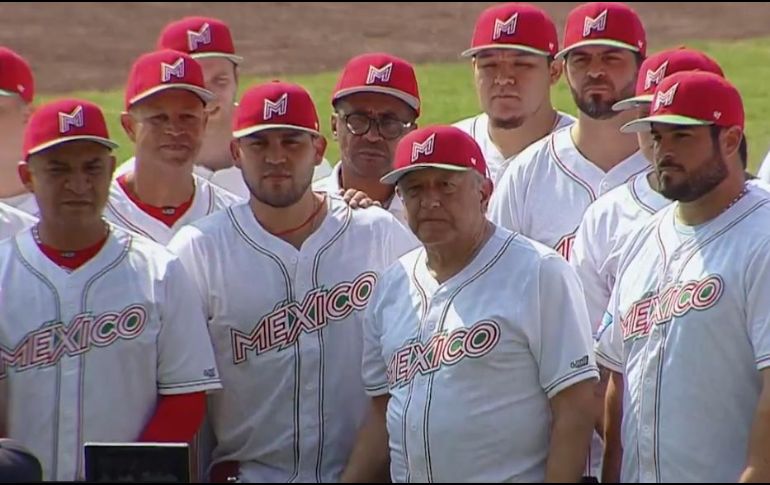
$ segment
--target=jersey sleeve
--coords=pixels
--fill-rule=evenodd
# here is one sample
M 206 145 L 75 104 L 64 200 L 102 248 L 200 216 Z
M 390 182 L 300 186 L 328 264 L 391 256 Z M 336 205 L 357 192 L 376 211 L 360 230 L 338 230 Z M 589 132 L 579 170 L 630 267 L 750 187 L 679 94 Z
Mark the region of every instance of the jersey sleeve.
M 544 257 L 539 269 L 536 313 L 538 317 L 530 338 L 530 348 L 539 366 L 539 380 L 547 396 L 551 398 L 563 390 L 584 380 L 598 379 L 598 369 L 595 362 L 589 321 L 578 278 L 567 262 L 555 254 Z
M 606 235 L 599 231 L 594 222 L 594 216 L 590 206 L 576 232 L 570 262 L 581 282 L 593 334 L 595 335 L 601 323 L 609 301 L 611 288 L 609 287 L 608 278 L 602 274 L 602 264 L 608 257 Z
M 383 285 L 381 280 L 375 288 L 374 293 L 365 311 L 363 332 L 364 338 L 362 364 L 362 377 L 367 395 L 374 397 L 388 394 L 389 390 L 387 372 L 387 364 L 383 355 L 382 342 L 382 328 L 383 324 L 379 309 L 379 303 Z
M 179 259 L 174 258 L 169 264 L 162 282 L 163 305 L 160 310 L 161 328 L 158 338 L 158 389 L 160 394 L 178 394 L 220 389 L 221 385 L 215 361 L 213 349 L 208 332 L 199 294 Z
M 767 241 L 749 265 L 746 276 L 746 314 L 749 338 L 754 349 L 757 369 L 761 371 L 770 367 L 770 312 L 767 307 L 767 300 L 770 293 L 770 241 Z
M 518 232 L 524 232 L 523 221 L 521 215 L 524 203 L 525 181 L 524 177 L 525 171 L 523 161 L 529 154 L 529 149 L 510 162 L 496 183 L 493 191 L 488 210 L 488 216 L 491 221 L 500 226 L 511 231 Z
M 199 229 L 191 225 L 182 227 L 169 243 L 167 248 L 178 257 L 194 285 L 207 320 L 210 314 L 208 296 L 210 294 L 208 281 L 204 264 L 204 259 L 199 253 L 198 242 L 197 238 L 200 233 Z

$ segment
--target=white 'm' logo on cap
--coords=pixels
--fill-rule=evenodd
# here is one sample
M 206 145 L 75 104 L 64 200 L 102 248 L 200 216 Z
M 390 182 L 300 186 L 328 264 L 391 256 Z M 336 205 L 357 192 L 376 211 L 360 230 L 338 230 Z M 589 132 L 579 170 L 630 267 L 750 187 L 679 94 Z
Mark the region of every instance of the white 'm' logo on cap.
M 591 34 L 592 31 L 600 32 L 604 31 L 606 27 L 607 17 L 607 10 L 602 11 L 596 18 L 593 18 L 586 16 L 584 22 L 583 36 L 586 37 Z
M 285 93 L 274 102 L 266 98 L 264 102 L 263 119 L 265 120 L 269 120 L 275 115 L 281 116 L 285 115 L 287 111 L 288 101 L 288 93 Z
M 83 109 L 81 105 L 79 105 L 70 113 L 58 112 L 59 122 L 59 132 L 62 134 L 69 132 L 71 128 L 83 128 L 84 122 Z
M 185 69 L 184 58 L 180 57 L 179 59 L 172 64 L 168 64 L 164 62 L 161 62 L 162 82 L 168 82 L 174 77 L 179 79 L 183 79 L 185 75 Z
M 653 85 L 657 86 L 665 78 L 666 72 L 668 65 L 668 61 L 663 62 L 656 70 L 647 70 L 645 79 L 644 90 L 649 90 Z
M 210 26 L 208 23 L 204 23 L 199 31 L 187 30 L 188 42 L 188 47 L 191 52 L 196 50 L 201 45 L 207 45 L 211 43 L 211 37 Z
M 411 159 L 412 164 L 422 155 L 428 156 L 432 155 L 434 151 L 435 133 L 429 136 L 426 140 L 421 143 L 419 142 L 413 142 L 412 148 Z
M 492 40 L 497 40 L 504 34 L 510 35 L 514 35 L 516 31 L 517 22 L 518 18 L 518 12 L 516 12 L 507 19 L 508 20 L 503 21 L 499 19 L 495 19 L 494 31 L 493 32 Z
M 656 96 L 653 105 L 653 111 L 658 111 L 662 107 L 672 106 L 679 83 L 676 83 L 667 90 L 665 91 L 659 91 Z
M 393 63 L 391 62 L 380 68 L 370 65 L 367 77 L 366 84 L 373 84 L 378 81 L 383 83 L 387 83 L 390 81 L 393 65 Z

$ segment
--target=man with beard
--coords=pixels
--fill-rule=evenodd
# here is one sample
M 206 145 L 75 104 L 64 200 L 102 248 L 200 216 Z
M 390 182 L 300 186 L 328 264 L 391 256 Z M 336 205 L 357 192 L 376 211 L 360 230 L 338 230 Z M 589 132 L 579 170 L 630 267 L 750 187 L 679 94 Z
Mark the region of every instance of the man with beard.
M 509 3 L 488 8 L 477 20 L 470 48 L 463 53 L 463 57 L 471 57 L 476 91 L 483 113 L 461 121 L 454 125 L 473 137 L 483 151 L 492 181 L 497 180 L 504 170 L 508 161 L 536 141 L 559 129 L 571 125 L 575 120 L 572 116 L 556 111 L 551 103 L 550 88 L 561 78 L 563 62 L 554 59 L 558 51 L 558 37 L 556 27 L 545 11 L 535 6 L 523 3 Z
M 621 481 L 693 482 L 720 481 L 765 482 L 770 479 L 770 370 L 770 315 L 765 307 L 770 288 L 770 201 L 765 192 L 746 183 L 743 168 L 736 157 L 743 134 L 745 115 L 740 93 L 729 82 L 711 72 L 679 72 L 665 79 L 656 90 L 649 116 L 625 125 L 625 131 L 651 131 L 654 142 L 654 162 L 660 193 L 675 202 L 641 226 L 621 254 L 618 273 L 597 349 L 599 362 L 625 378 L 611 398 L 622 402 L 622 434 L 606 444 L 622 453 Z M 620 427 L 621 416 L 614 416 L 613 427 Z
M 300 86 L 276 81 L 253 87 L 245 93 L 236 112 L 233 151 L 251 193 L 251 200 L 183 228 L 168 246 L 178 254 L 200 289 L 226 391 L 210 401 L 210 419 L 216 440 L 212 481 L 236 478 L 244 482 L 337 482 L 351 452 L 355 437 L 369 407 L 361 378 L 363 313 L 381 272 L 414 246 L 412 235 L 390 214 L 379 208 L 352 210 L 338 195 L 311 191 L 313 169 L 322 161 L 327 142 L 319 132 L 318 116 L 310 95 Z
M 379 203 L 406 226 L 407 222 L 402 202 L 395 194 L 393 187 L 380 182 L 381 177 L 392 169 L 393 156 L 399 140 L 416 127 L 416 120 L 420 113 L 420 98 L 417 80 L 413 66 L 404 60 L 386 53 L 370 53 L 355 57 L 349 61 L 343 70 L 332 97 L 333 113 L 331 119 L 332 132 L 339 143 L 341 159 L 330 176 L 317 182 L 314 188 L 337 194 L 343 189 L 353 189 L 363 192 Z
M 638 71 L 646 50 L 646 36 L 641 20 L 630 7 L 617 3 L 591 3 L 579 6 L 570 13 L 565 30 L 565 47 L 556 57 L 566 59 L 566 76 L 573 98 L 579 109 L 578 121 L 573 125 L 556 132 L 526 149 L 509 166 L 499 180 L 490 205 L 490 218 L 499 225 L 517 231 L 550 247 L 569 260 L 575 234 L 586 208 L 600 195 L 623 183 L 648 167 L 648 162 L 639 151 L 636 136 L 618 133 L 620 126 L 636 117 L 634 112 L 614 112 L 611 107 L 617 102 L 633 96 Z

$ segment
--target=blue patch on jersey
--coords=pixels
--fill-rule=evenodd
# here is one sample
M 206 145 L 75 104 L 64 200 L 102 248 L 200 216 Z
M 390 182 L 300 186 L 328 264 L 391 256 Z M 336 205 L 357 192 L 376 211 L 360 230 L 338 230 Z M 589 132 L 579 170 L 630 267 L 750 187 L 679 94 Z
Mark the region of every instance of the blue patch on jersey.
M 605 311 L 602 320 L 601 324 L 596 334 L 595 339 L 598 342 L 605 331 L 612 325 L 613 321 L 613 317 L 611 313 Z

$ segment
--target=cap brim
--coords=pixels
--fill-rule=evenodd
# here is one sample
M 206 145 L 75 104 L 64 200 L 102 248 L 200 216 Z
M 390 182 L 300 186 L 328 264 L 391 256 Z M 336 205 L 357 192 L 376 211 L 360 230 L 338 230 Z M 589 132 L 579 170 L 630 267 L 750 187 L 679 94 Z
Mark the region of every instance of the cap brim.
M 563 59 L 569 52 L 580 47 L 593 46 L 603 46 L 612 47 L 629 50 L 633 52 L 641 52 L 638 47 L 619 41 L 608 39 L 588 39 L 574 44 L 564 49 L 555 55 L 555 59 Z
M 79 141 L 90 141 L 98 143 L 111 149 L 116 149 L 119 145 L 115 142 L 109 139 L 101 137 L 88 135 L 78 135 L 76 136 L 62 137 L 36 146 L 27 151 L 27 155 L 33 155 L 41 152 L 58 145 L 70 142 Z
M 470 48 L 464 51 L 459 55 L 462 57 L 472 57 L 482 51 L 496 49 L 511 50 L 515 50 L 537 55 L 547 57 L 551 56 L 550 52 L 540 50 L 529 46 L 517 44 L 488 44 Z
M 0 89 L 0 96 L 10 97 L 12 96 L 16 96 L 20 97 L 20 94 L 16 92 L 12 91 L 9 91 Z
M 471 167 L 467 167 L 449 164 L 433 163 L 423 163 L 412 165 L 395 170 L 388 173 L 379 180 L 382 184 L 394 185 L 405 175 L 414 171 L 429 168 L 435 168 L 457 172 L 463 172 L 471 170 Z
M 420 100 L 417 98 L 402 91 L 391 88 L 379 86 L 358 86 L 340 90 L 335 93 L 332 101 L 335 102 L 343 97 L 358 93 L 371 92 L 390 95 L 401 100 L 411 107 L 416 111 L 420 111 Z
M 704 126 L 711 125 L 714 123 L 680 115 L 658 115 L 654 116 L 651 116 L 632 121 L 622 126 L 619 130 L 623 133 L 635 133 L 649 131 L 653 123 L 658 123 L 674 125 L 689 126 Z
M 321 135 L 319 131 L 304 127 L 286 124 L 261 124 L 235 131 L 233 133 L 234 138 L 238 139 L 246 137 L 262 131 L 277 129 L 282 129 L 295 130 L 309 133 L 315 135 Z
M 129 100 L 129 106 L 133 105 L 140 101 L 160 92 L 171 89 L 177 89 L 186 90 L 195 94 L 200 97 L 205 104 L 214 99 L 214 93 L 206 89 L 194 85 L 183 83 L 173 83 L 171 84 L 163 84 L 150 89 L 135 96 Z
M 225 58 L 237 65 L 241 64 L 243 61 L 243 57 L 228 53 L 220 52 L 203 52 L 199 53 L 191 54 L 191 57 L 195 59 L 216 58 Z
M 612 110 L 618 112 L 625 111 L 645 105 L 651 104 L 654 98 L 654 94 L 646 94 L 637 96 L 620 101 L 616 103 L 612 106 Z

